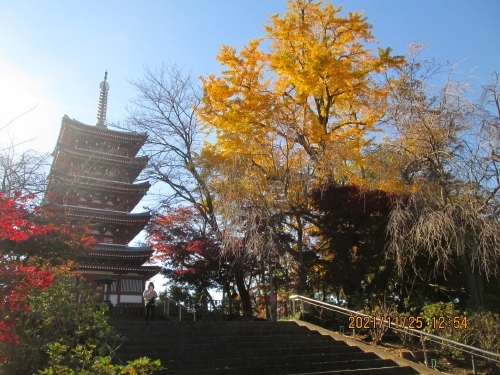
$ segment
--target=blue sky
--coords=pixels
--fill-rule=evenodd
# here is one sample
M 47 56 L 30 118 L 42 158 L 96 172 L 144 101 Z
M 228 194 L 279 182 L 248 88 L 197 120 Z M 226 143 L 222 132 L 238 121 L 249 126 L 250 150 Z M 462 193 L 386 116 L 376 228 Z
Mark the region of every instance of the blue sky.
M 108 121 L 120 121 L 126 116 L 125 105 L 135 94 L 129 81 L 142 77 L 144 64 L 153 69 L 168 61 L 190 68 L 196 76 L 220 72 L 220 67 L 214 58 L 222 43 L 240 47 L 249 40 L 263 35 L 262 27 L 269 14 L 284 12 L 286 5 L 284 0 L 222 0 L 80 1 L 55 1 L 5 0 L 0 3 L 0 126 L 37 104 L 36 108 L 0 134 L 0 144 L 10 137 L 22 140 L 37 138 L 24 146 L 50 152 L 54 147 L 60 125 L 61 117 L 65 114 L 87 124 L 95 124 L 100 82 L 106 69 L 109 73 Z M 473 72 L 476 82 L 486 83 L 493 71 L 500 71 L 499 39 L 500 35 L 500 1 L 494 0 L 422 0 L 418 1 L 386 0 L 351 0 L 333 5 L 343 5 L 343 12 L 362 11 L 373 26 L 373 33 L 382 47 L 391 46 L 396 54 L 403 54 L 410 43 L 415 41 L 429 45 L 424 56 L 460 64 L 459 69 L 465 73 Z

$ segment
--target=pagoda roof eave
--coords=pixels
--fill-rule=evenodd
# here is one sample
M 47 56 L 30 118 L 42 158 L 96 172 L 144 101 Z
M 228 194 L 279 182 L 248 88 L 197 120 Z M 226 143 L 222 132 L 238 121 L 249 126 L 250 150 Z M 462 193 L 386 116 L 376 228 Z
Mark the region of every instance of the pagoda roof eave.
M 141 265 L 150 258 L 154 251 L 151 246 L 131 247 L 126 245 L 108 244 L 100 243 L 95 246 L 93 250 L 81 257 L 85 259 L 92 258 L 102 258 L 100 259 L 108 258 L 128 260 L 134 260 L 139 261 Z
M 126 261 L 130 266 L 130 262 L 131 263 L 137 266 L 143 265 L 145 263 L 150 259 L 150 254 L 144 254 L 140 255 L 134 254 L 130 255 L 122 254 L 96 253 L 91 252 L 80 258 L 83 263 L 87 262 L 90 264 L 105 264 L 106 261 L 112 260 L 115 262 Z
M 50 175 L 56 175 L 60 177 L 65 180 L 71 180 L 72 183 L 77 182 L 79 186 L 90 186 L 102 189 L 109 190 L 136 191 L 147 191 L 151 186 L 150 182 L 146 181 L 135 183 L 130 183 L 118 181 L 103 179 L 87 176 L 80 176 L 70 175 L 63 171 L 57 168 L 53 167 L 49 174 L 49 181 L 50 179 Z
M 79 264 L 79 269 L 82 270 L 104 271 L 125 272 L 132 272 L 145 273 L 148 275 L 154 275 L 158 274 L 161 270 L 161 266 L 142 266 L 108 265 Z
M 141 167 L 141 169 L 146 165 L 149 158 L 146 156 L 134 157 L 130 157 L 119 155 L 105 153 L 97 151 L 92 151 L 80 148 L 76 148 L 66 144 L 60 140 L 58 140 L 56 146 L 56 150 L 60 150 L 76 158 L 83 158 L 87 160 L 92 159 L 96 159 L 101 161 L 105 163 L 110 163 L 114 164 L 119 163 L 126 165 L 131 165 Z
M 85 207 L 79 206 L 65 205 L 61 205 L 53 202 L 49 204 L 56 208 L 69 211 L 68 214 L 70 216 L 83 216 L 89 219 L 103 219 L 108 218 L 111 220 L 115 220 L 128 221 L 136 219 L 142 221 L 147 221 L 151 218 L 151 214 L 149 211 L 138 213 L 129 213 L 125 211 L 118 211 Z
M 133 246 L 114 244 L 99 243 L 94 246 L 94 250 L 97 251 L 121 252 L 124 253 L 136 253 L 136 252 L 140 253 L 147 252 L 152 253 L 153 251 L 152 247 L 150 246 Z
M 75 119 L 71 118 L 65 114 L 62 120 L 62 126 L 67 124 L 84 132 L 90 134 L 97 134 L 103 136 L 107 138 L 119 138 L 123 140 L 140 141 L 144 141 L 148 138 L 147 133 L 130 132 L 118 130 L 110 129 L 106 127 L 101 127 L 85 124 Z

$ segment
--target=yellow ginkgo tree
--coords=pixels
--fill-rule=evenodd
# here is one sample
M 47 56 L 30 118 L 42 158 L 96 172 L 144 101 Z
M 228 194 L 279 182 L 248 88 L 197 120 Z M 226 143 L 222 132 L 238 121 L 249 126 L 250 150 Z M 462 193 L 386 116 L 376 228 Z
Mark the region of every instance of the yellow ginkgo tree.
M 331 4 L 304 0 L 287 0 L 288 8 L 284 16 L 272 15 L 265 27 L 265 36 L 251 41 L 239 51 L 230 46 L 222 46 L 216 59 L 225 67 L 220 76 L 210 75 L 201 79 L 205 93 L 199 112 L 201 120 L 216 134 L 217 144 L 221 151 L 243 153 L 253 158 L 260 148 L 259 144 L 273 140 L 277 137 L 293 142 L 302 148 L 317 167 L 317 174 L 344 180 L 355 178 L 357 168 L 363 164 L 360 151 L 370 143 L 366 134 L 373 130 L 385 111 L 388 91 L 381 74 L 404 63 L 403 58 L 390 56 L 390 49 L 372 49 L 375 40 L 371 33 L 371 26 L 360 13 L 351 13 L 342 17 L 340 7 L 336 8 Z
M 271 215 L 284 218 L 286 230 L 295 235 L 295 243 L 290 250 L 298 264 L 299 292 L 304 290 L 307 276 L 303 255 L 308 226 L 304 218 L 308 211 L 308 188 L 327 179 L 343 183 L 363 184 L 363 171 L 367 168 L 364 151 L 370 144 L 376 126 L 385 113 L 389 91 L 387 83 L 388 72 L 403 66 L 404 58 L 390 56 L 390 49 L 375 48 L 376 42 L 371 32 L 371 26 L 360 13 L 341 14 L 341 8 L 328 3 L 303 0 L 287 0 L 287 9 L 284 15 L 272 15 L 264 27 L 265 36 L 250 41 L 238 52 L 234 47 L 223 45 L 216 58 L 224 68 L 220 74 L 201 78 L 204 94 L 197 112 L 207 131 L 215 135 L 215 140 L 205 151 L 230 165 L 236 154 L 239 161 L 248 164 L 237 177 L 241 181 L 246 180 L 245 189 L 255 189 L 254 194 L 245 193 L 245 206 L 250 197 L 256 197 L 251 204 L 266 209 Z

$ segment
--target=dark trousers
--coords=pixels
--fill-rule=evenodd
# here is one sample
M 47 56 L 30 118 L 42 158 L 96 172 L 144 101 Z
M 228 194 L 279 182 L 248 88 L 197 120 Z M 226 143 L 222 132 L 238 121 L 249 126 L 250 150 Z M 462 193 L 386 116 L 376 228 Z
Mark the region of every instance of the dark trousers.
M 155 305 L 153 304 L 147 303 L 145 307 L 145 319 L 146 321 L 150 320 L 153 321 L 155 316 Z

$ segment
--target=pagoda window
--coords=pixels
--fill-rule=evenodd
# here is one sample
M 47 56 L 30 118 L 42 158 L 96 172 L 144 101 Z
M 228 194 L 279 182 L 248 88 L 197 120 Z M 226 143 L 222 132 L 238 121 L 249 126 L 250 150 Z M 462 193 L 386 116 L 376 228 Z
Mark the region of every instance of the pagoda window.
M 108 237 L 104 237 L 103 242 L 104 243 L 109 244 L 113 244 L 114 242 L 113 238 Z
M 112 282 L 110 286 L 110 292 L 112 293 L 117 292 L 117 282 L 116 280 Z
M 125 293 L 141 293 L 142 291 L 142 280 L 132 279 L 121 279 L 121 291 Z

